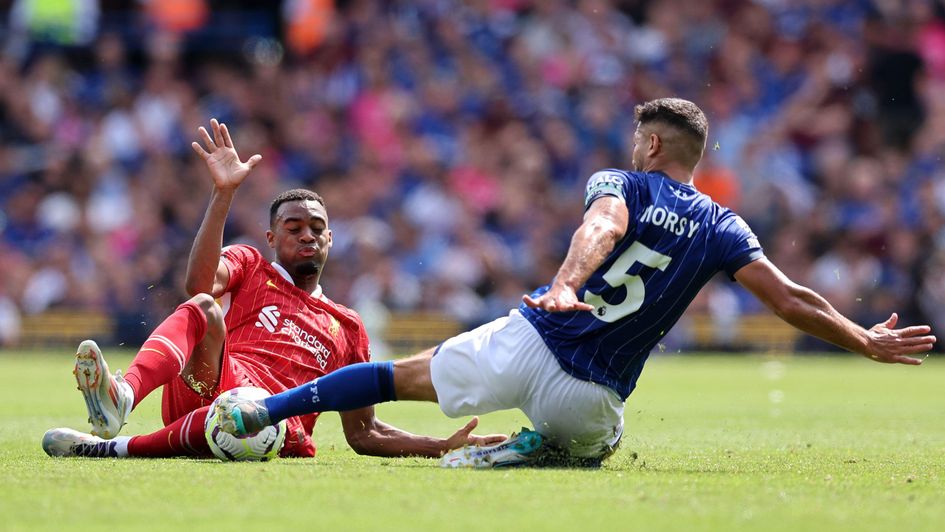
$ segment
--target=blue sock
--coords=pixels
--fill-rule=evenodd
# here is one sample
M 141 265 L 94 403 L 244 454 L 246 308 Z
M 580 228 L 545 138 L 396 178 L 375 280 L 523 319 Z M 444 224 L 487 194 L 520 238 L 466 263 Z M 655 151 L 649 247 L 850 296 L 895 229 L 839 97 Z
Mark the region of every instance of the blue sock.
M 264 400 L 272 425 L 289 417 L 315 412 L 352 410 L 396 399 L 394 386 L 393 361 L 389 362 L 360 363 L 347 366 L 297 387 L 269 397 Z

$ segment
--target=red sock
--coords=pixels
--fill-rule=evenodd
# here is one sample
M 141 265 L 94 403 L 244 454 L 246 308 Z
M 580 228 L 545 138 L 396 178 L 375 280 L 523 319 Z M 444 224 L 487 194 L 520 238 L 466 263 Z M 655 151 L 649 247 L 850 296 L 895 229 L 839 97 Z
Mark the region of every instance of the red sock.
M 200 307 L 191 302 L 184 302 L 156 328 L 142 346 L 125 374 L 125 379 L 134 391 L 134 406 L 138 405 L 142 399 L 155 389 L 179 375 L 197 344 L 203 339 L 207 329 L 207 319 Z
M 132 437 L 128 444 L 128 456 L 157 458 L 183 456 L 212 456 L 204 434 L 204 421 L 210 406 L 205 406 L 185 415 L 167 426 L 151 434 Z

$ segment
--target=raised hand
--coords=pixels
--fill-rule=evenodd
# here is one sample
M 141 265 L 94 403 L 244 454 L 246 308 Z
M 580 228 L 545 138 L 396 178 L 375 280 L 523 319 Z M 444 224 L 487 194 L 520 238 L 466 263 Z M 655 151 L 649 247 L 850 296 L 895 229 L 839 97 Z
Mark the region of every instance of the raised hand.
M 261 155 L 255 154 L 245 162 L 241 161 L 234 146 L 226 125 L 219 123 L 215 118 L 211 120 L 212 138 L 203 126 L 198 128 L 199 134 L 205 145 L 206 149 L 197 142 L 192 142 L 192 149 L 205 161 L 213 179 L 214 184 L 217 189 L 234 189 L 238 187 L 249 173 L 262 159 Z
M 884 363 L 898 363 L 912 365 L 919 365 L 924 360 L 906 356 L 925 353 L 931 350 L 937 338 L 929 334 L 931 330 L 929 326 L 913 326 L 900 329 L 894 329 L 899 317 L 894 312 L 886 322 L 877 324 L 869 329 L 870 344 L 867 356 L 873 360 Z
M 534 299 L 527 295 L 523 295 L 523 300 L 528 307 L 533 308 L 540 308 L 546 311 L 551 312 L 586 311 L 593 311 L 594 307 L 579 300 L 574 290 L 563 284 L 553 283 L 547 292 Z
M 448 450 L 456 449 L 468 445 L 475 445 L 484 446 L 497 444 L 508 439 L 508 436 L 503 434 L 493 434 L 481 436 L 472 433 L 479 421 L 479 417 L 473 417 L 467 424 L 447 439 L 446 444 Z

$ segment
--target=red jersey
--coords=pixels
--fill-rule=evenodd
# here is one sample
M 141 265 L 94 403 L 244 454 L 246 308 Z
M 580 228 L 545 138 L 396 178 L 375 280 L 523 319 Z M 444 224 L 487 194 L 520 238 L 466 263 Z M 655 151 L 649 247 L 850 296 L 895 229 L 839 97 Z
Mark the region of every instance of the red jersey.
M 229 282 L 220 300 L 227 329 L 225 350 L 235 374 L 236 382 L 220 382 L 223 390 L 239 385 L 241 380 L 246 380 L 275 394 L 300 385 L 344 366 L 369 360 L 369 341 L 363 324 L 357 313 L 324 297 L 319 290 L 310 294 L 295 286 L 281 266 L 271 264 L 254 248 L 243 244 L 225 247 L 221 257 L 229 272 Z M 310 437 L 318 413 L 290 419 L 283 454 L 289 456 L 314 456 L 315 449 Z

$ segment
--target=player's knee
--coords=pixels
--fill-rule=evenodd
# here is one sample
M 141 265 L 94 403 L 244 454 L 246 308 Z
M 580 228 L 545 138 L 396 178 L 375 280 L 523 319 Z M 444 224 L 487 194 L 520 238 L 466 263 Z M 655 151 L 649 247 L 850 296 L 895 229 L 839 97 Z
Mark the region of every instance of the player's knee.
M 218 326 L 223 324 L 223 311 L 210 294 L 202 293 L 194 296 L 189 300 L 203 312 L 207 319 L 208 327 Z

